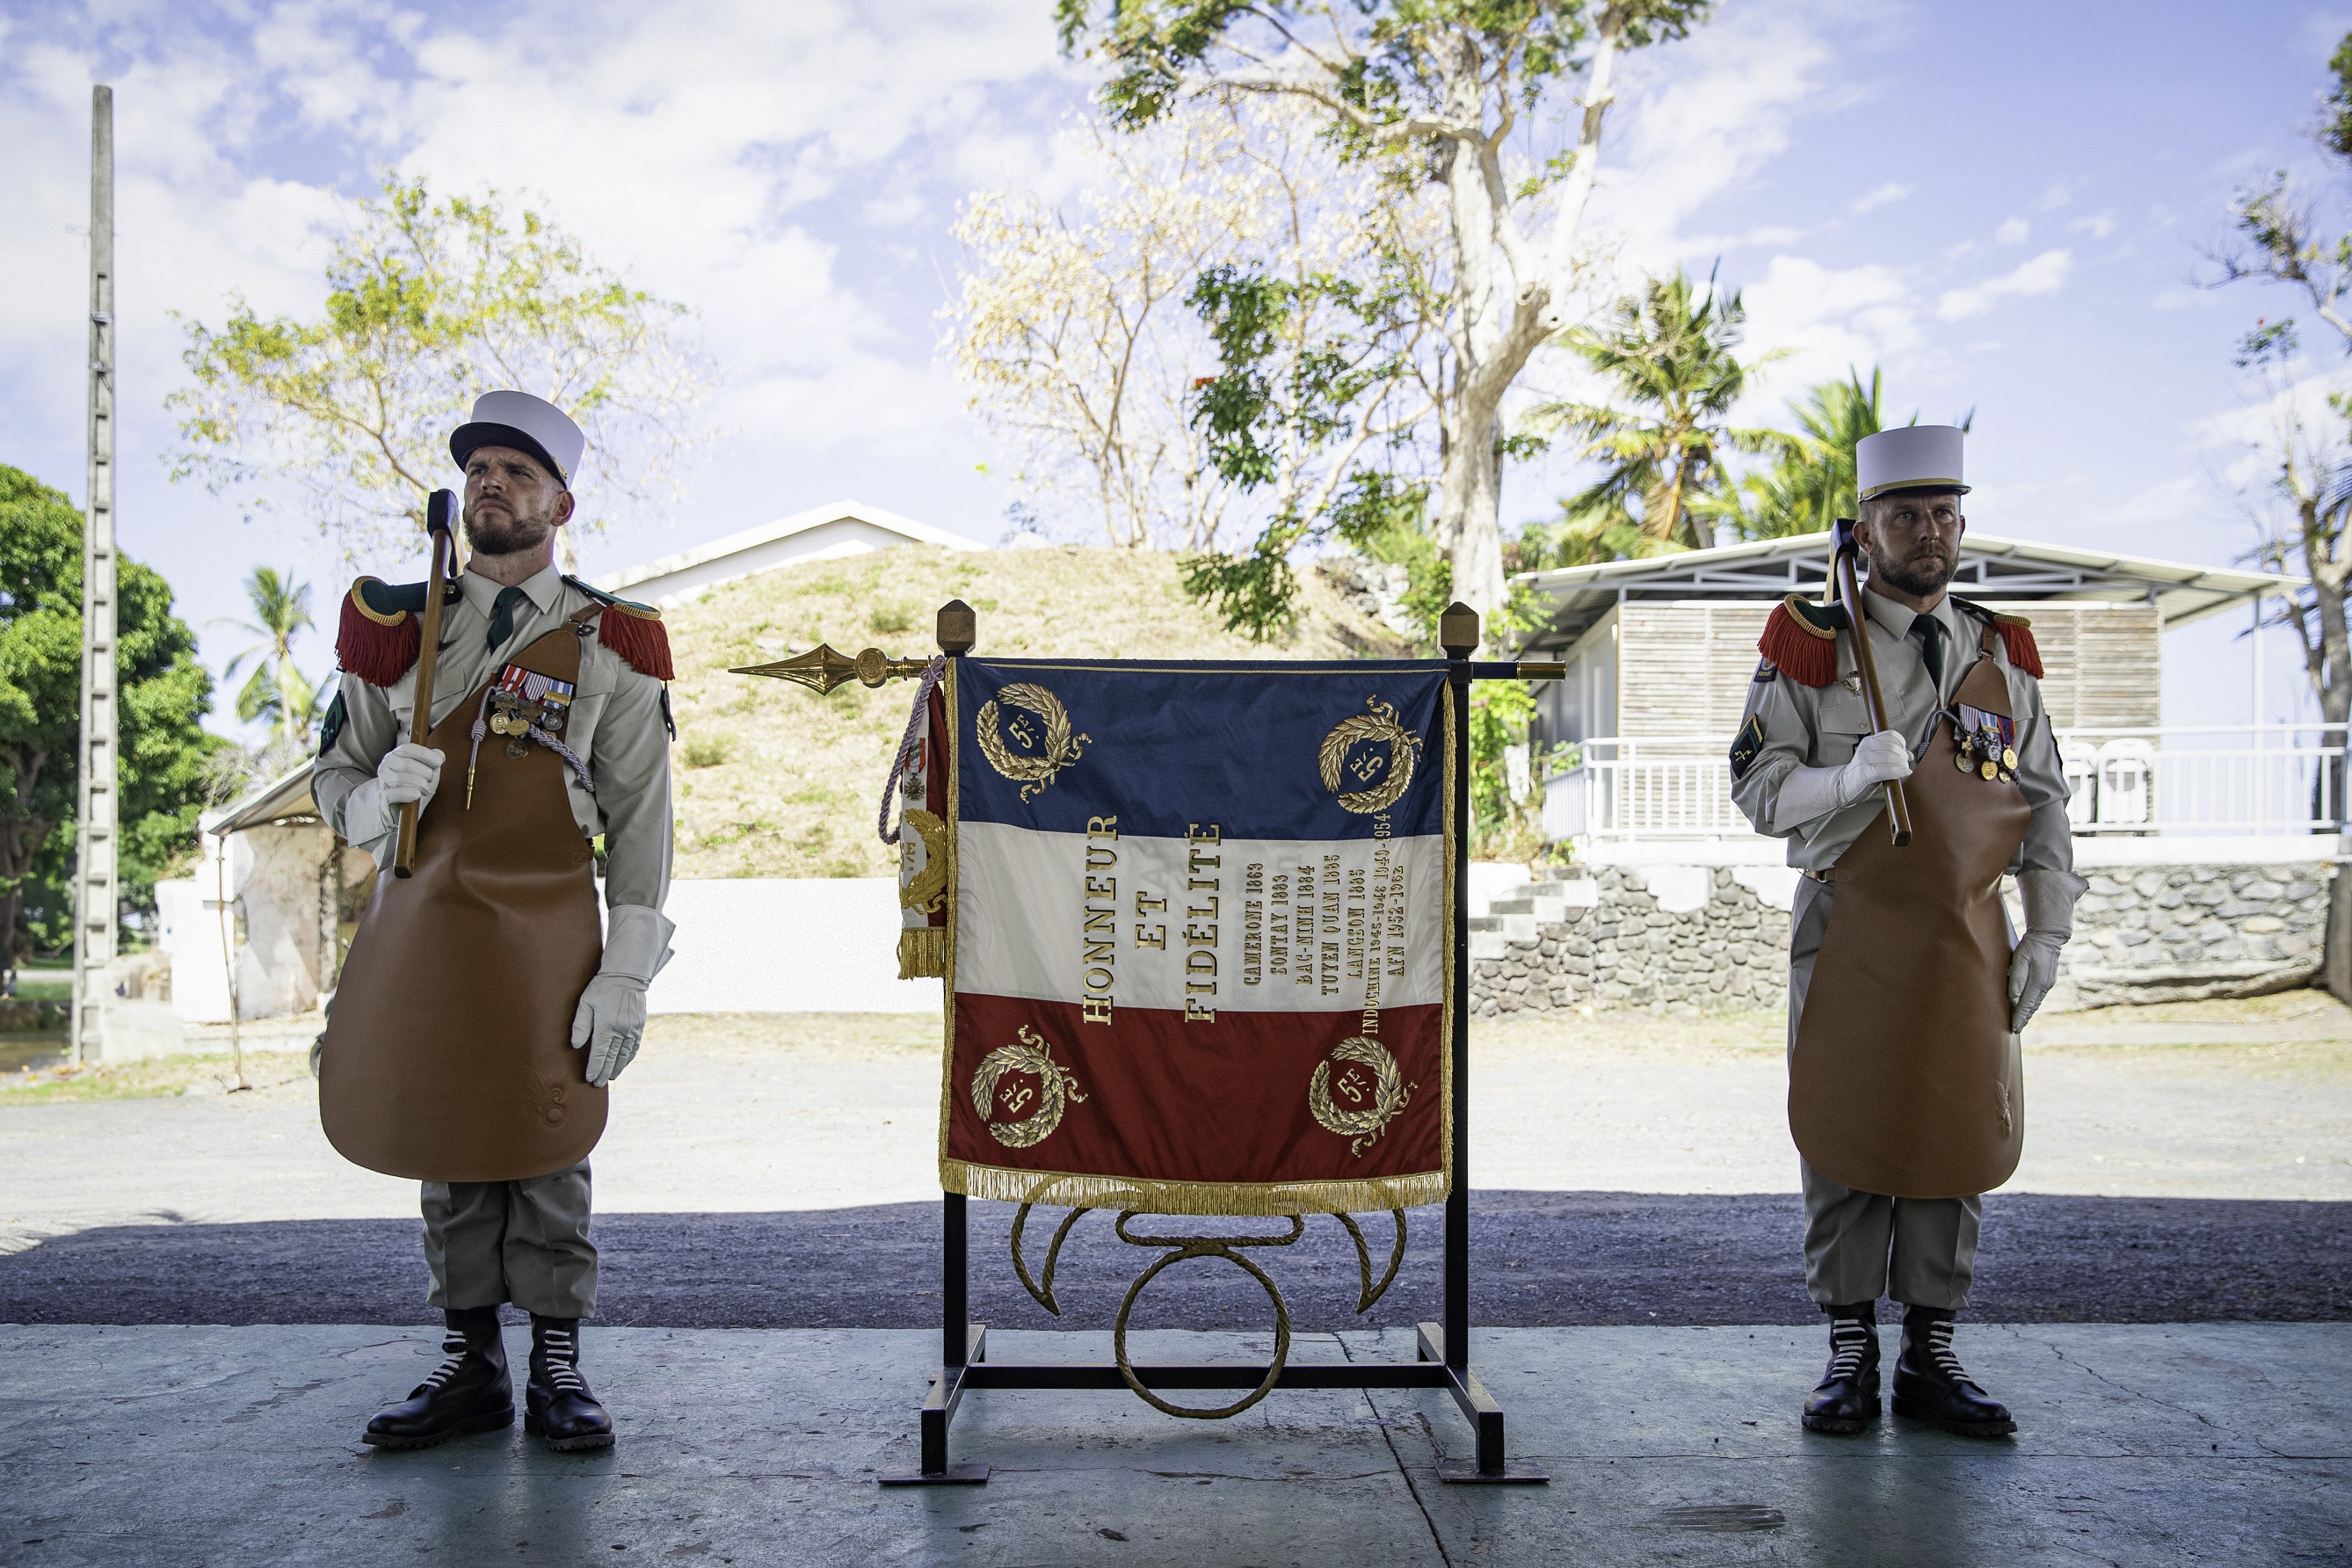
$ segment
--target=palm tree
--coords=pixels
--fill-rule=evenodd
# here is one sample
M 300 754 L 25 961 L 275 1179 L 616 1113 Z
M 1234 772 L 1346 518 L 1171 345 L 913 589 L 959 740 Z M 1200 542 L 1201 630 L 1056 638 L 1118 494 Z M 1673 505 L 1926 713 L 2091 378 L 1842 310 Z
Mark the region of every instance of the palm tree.
M 1521 547 L 1530 563 L 1554 565 L 1660 553 L 1713 544 L 1713 519 L 1738 515 L 1723 448 L 1759 452 L 1773 446 L 1776 432 L 1730 427 L 1727 415 L 1746 391 L 1754 365 L 1742 365 L 1735 352 L 1744 332 L 1744 309 L 1738 291 L 1718 294 L 1712 276 L 1702 289 L 1680 269 L 1620 301 L 1605 329 L 1573 328 L 1558 339 L 1615 384 L 1612 404 L 1551 402 L 1529 411 L 1533 428 L 1570 431 L 1584 438 L 1581 455 L 1605 466 L 1599 480 L 1561 503 L 1561 518 Z
M 265 640 L 234 657 L 224 671 L 224 680 L 231 680 L 248 658 L 254 661 L 253 672 L 236 697 L 236 712 L 242 721 L 269 720 L 272 742 L 297 742 L 307 748 L 320 718 L 319 693 L 295 663 L 290 644 L 297 633 L 314 626 L 310 610 L 310 587 L 269 566 L 255 568 L 244 585 L 255 619 L 229 623 Z
M 1783 537 L 1828 530 L 1836 518 L 1854 515 L 1857 492 L 1855 447 L 1860 440 L 1885 428 L 1881 372 L 1875 366 L 1866 389 L 1853 370 L 1845 380 L 1822 383 L 1810 389 L 1790 410 L 1801 430 L 1775 433 L 1773 467 L 1744 477 L 1735 521 L 1743 538 Z

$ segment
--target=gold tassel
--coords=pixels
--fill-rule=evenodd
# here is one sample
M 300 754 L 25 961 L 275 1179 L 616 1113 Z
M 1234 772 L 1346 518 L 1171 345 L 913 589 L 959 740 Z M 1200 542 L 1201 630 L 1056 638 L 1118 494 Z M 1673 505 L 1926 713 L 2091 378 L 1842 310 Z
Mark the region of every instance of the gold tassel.
M 941 977 L 945 974 L 946 951 L 946 931 L 944 927 L 927 926 L 903 929 L 898 939 L 898 977 L 902 979 Z

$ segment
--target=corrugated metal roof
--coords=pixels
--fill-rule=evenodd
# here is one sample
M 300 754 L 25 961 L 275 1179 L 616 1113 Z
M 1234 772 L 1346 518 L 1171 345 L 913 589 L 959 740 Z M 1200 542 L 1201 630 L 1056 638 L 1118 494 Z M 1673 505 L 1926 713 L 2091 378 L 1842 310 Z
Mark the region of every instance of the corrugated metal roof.
M 281 822 L 318 819 L 320 815 L 310 790 L 311 765 L 307 761 L 273 782 L 248 792 L 218 815 L 206 814 L 200 822 L 204 831 L 220 836 Z
M 2284 595 L 2309 586 L 2305 579 L 2282 574 L 2191 564 L 1971 533 L 1963 534 L 1953 589 L 1966 597 L 2005 603 L 2153 603 L 2169 627 L 2248 604 L 2256 595 Z M 1824 532 L 1518 575 L 1512 582 L 1528 585 L 1553 602 L 1551 619 L 1528 639 L 1529 649 L 1560 649 L 1572 645 L 1609 607 L 1625 601 L 1704 601 L 1776 600 L 1792 592 L 1820 598 L 1826 587 L 1831 536 Z

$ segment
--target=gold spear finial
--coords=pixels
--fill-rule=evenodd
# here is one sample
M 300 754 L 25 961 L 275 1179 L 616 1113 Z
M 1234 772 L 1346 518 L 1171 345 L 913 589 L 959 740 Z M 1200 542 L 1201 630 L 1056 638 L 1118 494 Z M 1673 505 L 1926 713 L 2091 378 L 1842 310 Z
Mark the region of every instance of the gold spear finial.
M 824 695 L 855 679 L 871 688 L 878 688 L 891 679 L 919 676 L 926 666 L 921 659 L 892 658 L 878 648 L 867 647 L 853 658 L 821 642 L 816 647 L 786 658 L 760 665 L 732 668 L 732 673 L 778 678 L 802 684 Z

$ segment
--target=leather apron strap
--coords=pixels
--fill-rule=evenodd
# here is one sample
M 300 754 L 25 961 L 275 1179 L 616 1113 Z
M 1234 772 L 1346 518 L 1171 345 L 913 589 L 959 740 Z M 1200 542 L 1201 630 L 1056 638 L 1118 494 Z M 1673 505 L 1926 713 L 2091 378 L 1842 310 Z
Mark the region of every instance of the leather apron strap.
M 514 1180 L 561 1171 L 584 1159 L 606 1122 L 607 1091 L 584 1082 L 583 1056 L 568 1040 L 573 1011 L 602 952 L 590 847 L 573 816 L 566 792 L 567 763 L 546 745 L 496 734 L 482 742 L 469 804 L 466 763 L 476 751 L 470 731 L 499 678 L 492 678 L 431 730 L 430 743 L 447 757 L 439 786 L 420 819 L 416 866 L 411 879 L 380 878 L 352 943 L 332 1005 L 320 1067 L 320 1117 L 331 1143 L 352 1163 L 392 1175 L 449 1183 Z M 506 665 L 577 688 L 583 621 L 540 637 Z M 556 702 L 541 704 L 557 735 L 562 717 Z
M 2017 1039 L 2010 1034 L 2006 980 L 2011 947 L 1998 882 L 2022 841 L 2032 810 L 2012 778 L 2014 730 L 2005 679 L 1990 653 L 1995 634 L 1990 627 L 1952 706 L 1932 720 L 1927 746 L 1907 784 L 1915 837 L 1900 850 L 1875 819 L 1835 863 L 1831 921 L 1817 958 L 1790 1057 L 1790 1124 L 1800 1152 L 1814 1170 L 1856 1190 L 1906 1198 L 1979 1194 L 2008 1180 L 2021 1155 L 2024 1104 Z M 1993 735 L 2002 739 L 2010 762 L 1980 755 Z

